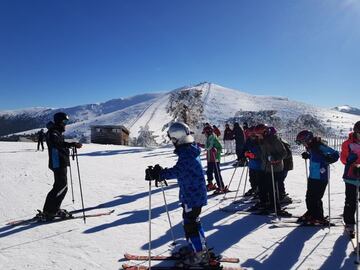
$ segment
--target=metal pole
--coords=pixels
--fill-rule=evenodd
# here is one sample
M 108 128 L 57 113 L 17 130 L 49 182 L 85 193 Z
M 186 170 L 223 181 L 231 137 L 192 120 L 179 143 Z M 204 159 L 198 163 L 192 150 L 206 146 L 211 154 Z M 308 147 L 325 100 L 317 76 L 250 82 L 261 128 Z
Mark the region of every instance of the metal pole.
M 356 262 L 354 263 L 358 264 L 360 263 L 359 254 L 359 186 L 356 185 L 356 218 L 356 243 L 357 241 L 356 253 L 357 257 L 356 258 Z
M 245 194 L 247 181 L 249 172 L 249 167 L 247 166 L 245 177 L 245 180 L 243 192 L 243 197 Z
M 236 166 L 230 180 L 228 185 L 228 189 L 230 190 L 230 186 L 232 182 L 232 181 L 237 169 L 237 166 Z M 225 199 L 227 193 L 225 193 L 222 199 L 222 200 L 226 200 Z
M 234 202 L 235 202 L 237 198 L 239 190 L 242 180 L 245 169 L 245 165 L 243 168 L 243 170 L 241 174 L 239 183 L 237 189 L 233 203 Z
M 148 251 L 149 263 L 149 267 L 148 265 L 149 270 L 151 270 L 151 181 L 149 181 L 149 212 L 148 210 L 149 214 L 148 216 L 149 220 L 149 236 Z
M 85 224 L 86 222 L 85 209 L 84 204 L 82 188 L 80 173 L 78 158 L 77 150 L 75 146 L 73 149 L 76 158 L 77 168 L 78 176 L 80 191 L 82 206 L 83 218 Z
M 329 229 L 330 231 L 331 223 L 331 213 L 330 198 L 330 168 L 328 164 L 328 175 L 329 173 L 328 180 L 328 209 L 329 225 Z
M 307 181 L 309 176 L 308 173 L 308 168 L 307 163 L 307 159 L 305 159 L 305 163 L 306 175 L 306 179 Z
M 73 182 L 72 173 L 71 164 L 69 164 L 70 181 L 71 187 L 72 199 L 73 205 L 74 203 L 74 195 Z
M 172 236 L 173 241 L 172 245 L 176 245 L 175 237 L 174 237 L 172 224 L 171 221 L 168 209 L 168 207 L 166 199 L 164 190 L 162 181 L 160 181 L 160 185 L 162 190 L 163 197 L 165 205 L 165 207 L 169 223 L 170 227 L 170 231 Z
M 276 201 L 276 197 L 275 184 L 274 171 L 273 166 L 274 165 L 270 164 L 271 170 L 272 184 L 273 188 L 273 192 L 274 206 L 275 214 L 277 219 L 278 219 L 277 208 Z

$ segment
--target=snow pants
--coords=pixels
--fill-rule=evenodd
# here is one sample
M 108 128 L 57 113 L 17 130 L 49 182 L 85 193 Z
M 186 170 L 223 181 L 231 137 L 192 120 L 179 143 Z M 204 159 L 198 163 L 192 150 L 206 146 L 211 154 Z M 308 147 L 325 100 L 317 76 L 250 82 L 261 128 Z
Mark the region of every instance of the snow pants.
M 188 208 L 187 205 L 182 205 L 183 209 L 183 224 L 185 235 L 185 237 L 187 241 L 194 251 L 195 252 L 199 252 L 206 249 L 206 243 L 205 234 L 201 224 L 199 216 L 201 212 L 201 207 L 198 207 Z
M 259 182 L 258 178 L 260 177 L 259 171 L 254 170 L 249 168 L 249 180 L 251 187 L 251 189 L 255 191 L 256 190 L 258 190 L 258 180 Z M 261 182 L 261 179 L 260 180 Z
M 285 170 L 280 173 L 282 174 L 278 182 L 278 188 L 280 199 L 284 197 L 286 194 L 285 185 L 284 183 L 287 176 L 288 172 L 289 171 Z
M 351 184 L 345 183 L 345 204 L 343 213 L 343 217 L 345 224 L 355 224 L 356 201 L 356 196 L 357 188 L 356 186 Z
M 224 146 L 225 154 L 229 154 L 233 153 L 233 140 L 224 140 Z
M 220 167 L 220 162 L 208 162 L 207 165 L 207 172 L 206 170 L 207 175 L 207 179 L 208 183 L 212 183 L 214 177 L 213 176 L 215 173 L 215 177 L 217 184 L 218 188 L 224 188 L 224 184 L 222 179 Z
M 61 168 L 53 170 L 54 174 L 54 182 L 53 187 L 46 197 L 45 206 L 44 204 L 43 212 L 45 212 L 51 214 L 56 214 L 59 209 L 62 202 L 66 194 L 68 189 L 67 184 L 67 167 L 63 167 L 65 168 Z
M 327 181 L 323 181 L 309 178 L 308 181 L 307 185 L 306 200 L 306 204 L 309 215 L 316 219 L 324 219 L 323 208 L 322 198 L 323 196 L 327 185 Z
M 38 140 L 37 147 L 38 152 L 40 149 L 40 144 L 43 152 L 44 149 L 44 145 L 43 140 Z
M 274 172 L 274 177 L 275 191 L 273 188 L 273 184 L 272 173 L 270 172 L 265 172 L 264 177 L 263 197 L 268 203 L 269 201 L 270 209 L 274 209 L 275 208 L 274 201 L 274 192 L 275 194 L 275 202 L 277 210 L 280 210 L 280 206 L 278 192 L 278 184 L 279 182 L 282 178 L 282 172 Z

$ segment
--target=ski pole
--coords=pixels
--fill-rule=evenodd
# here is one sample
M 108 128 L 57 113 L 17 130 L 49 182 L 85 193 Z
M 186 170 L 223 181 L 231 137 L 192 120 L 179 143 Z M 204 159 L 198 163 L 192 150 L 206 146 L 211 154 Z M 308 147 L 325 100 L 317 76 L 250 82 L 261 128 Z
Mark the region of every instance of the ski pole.
M 243 192 L 243 197 L 245 194 L 247 181 L 249 172 L 249 167 L 247 166 L 245 177 L 245 180 Z
M 151 181 L 149 181 L 149 239 L 148 248 L 149 264 L 149 269 L 151 269 Z
M 152 166 L 148 166 L 148 167 L 145 171 L 145 180 L 149 182 L 149 193 L 148 198 L 149 196 L 149 203 L 148 201 L 149 206 L 148 211 L 148 235 L 149 239 L 148 246 L 148 254 L 149 264 L 148 269 L 151 270 L 151 181 L 154 180 L 152 176 L 152 171 L 153 167 Z
M 233 203 L 236 201 L 240 187 L 242 180 L 245 169 L 245 165 L 243 168 L 243 170 L 241 174 L 239 183 L 237 189 Z
M 329 231 L 331 227 L 331 214 L 330 199 L 330 169 L 328 164 L 328 208 L 329 224 Z
M 305 159 L 305 163 L 306 175 L 306 179 L 307 181 L 309 176 L 308 175 L 308 170 L 307 159 Z
M 230 180 L 228 185 L 228 189 L 230 190 L 230 186 L 232 182 L 234 176 L 238 167 L 239 166 L 236 166 Z M 222 199 L 222 200 L 226 200 L 225 199 L 227 193 L 225 193 Z
M 160 185 L 162 190 L 163 197 L 165 205 L 165 207 L 167 214 L 170 227 L 170 231 L 172 236 L 173 241 L 172 245 L 176 245 L 175 237 L 174 237 L 172 224 L 171 221 L 168 209 L 168 207 L 166 199 L 164 190 L 162 181 L 160 181 Z
M 74 195 L 73 182 L 72 173 L 71 164 L 69 164 L 70 181 L 71 187 L 72 199 L 73 205 L 74 203 Z
M 81 181 L 79 165 L 78 158 L 77 150 L 76 147 L 73 147 L 73 152 L 76 158 L 77 168 L 78 176 L 80 191 L 82 206 L 83 218 L 85 224 L 86 222 L 85 209 L 84 205 L 83 194 Z
M 360 263 L 359 256 L 359 187 L 360 186 L 356 185 L 356 240 L 357 244 L 356 251 L 356 255 L 357 255 L 355 263 L 358 264 Z
M 275 184 L 275 180 L 274 173 L 273 164 L 270 163 L 271 171 L 272 182 L 273 192 L 274 207 L 276 218 L 279 219 L 277 211 L 276 197 Z M 269 158 L 270 160 L 270 157 Z

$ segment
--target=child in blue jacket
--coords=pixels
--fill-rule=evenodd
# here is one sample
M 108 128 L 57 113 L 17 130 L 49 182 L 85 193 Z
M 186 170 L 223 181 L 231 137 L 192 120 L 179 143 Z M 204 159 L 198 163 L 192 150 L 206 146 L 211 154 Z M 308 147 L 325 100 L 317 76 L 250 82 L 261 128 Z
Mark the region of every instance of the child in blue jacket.
M 209 258 L 204 231 L 201 224 L 199 216 L 201 212 L 202 207 L 207 204 L 207 192 L 205 179 L 200 159 L 201 149 L 195 144 L 189 128 L 186 124 L 179 122 L 175 122 L 170 127 L 168 131 L 168 135 L 175 147 L 174 153 L 178 156 L 178 162 L 171 168 L 163 169 L 160 165 L 155 165 L 152 174 L 153 179 L 160 179 L 160 180 L 177 178 L 179 186 L 179 199 L 182 205 L 183 211 L 183 224 L 186 238 L 192 250 L 192 255 L 187 258 L 183 261 L 184 264 L 193 266 L 202 265 L 207 265 L 209 262 Z M 183 265 L 178 266 L 183 268 Z
M 297 136 L 295 143 L 305 145 L 306 151 L 302 153 L 302 159 L 310 159 L 309 169 L 309 173 L 307 185 L 306 200 L 307 212 L 297 221 L 306 223 L 310 225 L 312 224 L 316 225 L 320 224 L 325 225 L 329 222 L 324 218 L 323 209 L 322 198 L 329 180 L 330 169 L 329 168 L 329 164 L 336 162 L 339 158 L 339 153 L 322 142 L 320 137 L 314 137 L 312 132 L 307 130 L 302 130 Z

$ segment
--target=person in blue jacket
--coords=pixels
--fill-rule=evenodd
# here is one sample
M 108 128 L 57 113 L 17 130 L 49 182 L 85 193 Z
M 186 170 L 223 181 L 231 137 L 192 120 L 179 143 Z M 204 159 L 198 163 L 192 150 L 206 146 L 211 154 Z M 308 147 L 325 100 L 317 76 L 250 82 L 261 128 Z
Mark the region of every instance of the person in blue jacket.
M 315 137 L 311 131 L 307 130 L 304 130 L 297 134 L 296 143 L 305 146 L 306 151 L 302 153 L 302 159 L 310 159 L 309 166 L 309 173 L 307 185 L 306 200 L 307 211 L 303 216 L 298 219 L 298 221 L 310 224 L 328 224 L 328 221 L 324 218 L 323 209 L 322 198 L 329 180 L 330 169 L 329 168 L 329 164 L 336 162 L 339 158 L 339 153 L 322 142 L 320 137 Z
M 209 261 L 209 253 L 206 246 L 206 241 L 204 231 L 199 218 L 202 207 L 207 204 L 207 194 L 206 183 L 200 157 L 201 149 L 194 143 L 194 139 L 189 128 L 186 124 L 179 122 L 175 122 L 170 127 L 168 131 L 168 136 L 176 148 L 174 152 L 178 157 L 178 162 L 171 168 L 162 168 L 159 164 L 155 165 L 151 173 L 153 179 L 159 180 L 172 179 L 177 178 L 179 189 L 179 197 L 183 210 L 183 225 L 186 239 L 193 253 L 181 262 L 186 265 L 206 265 Z

